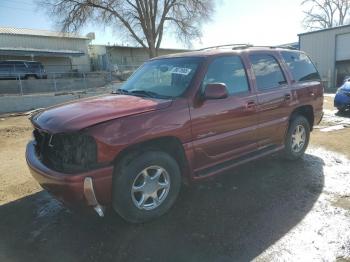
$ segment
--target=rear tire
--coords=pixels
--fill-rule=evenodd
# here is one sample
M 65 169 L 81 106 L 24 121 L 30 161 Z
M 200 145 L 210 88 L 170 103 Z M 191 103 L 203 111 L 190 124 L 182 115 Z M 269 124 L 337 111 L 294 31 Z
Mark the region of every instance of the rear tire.
M 125 157 L 117 164 L 113 178 L 113 186 L 112 201 L 113 209 L 122 217 L 127 221 L 133 223 L 140 223 L 152 220 L 162 215 L 168 211 L 174 203 L 178 195 L 181 185 L 181 178 L 180 169 L 176 161 L 169 154 L 159 151 L 148 151 L 135 156 L 131 154 Z
M 285 140 L 285 144 L 284 155 L 286 159 L 291 160 L 296 160 L 302 157 L 308 145 L 310 136 L 310 125 L 307 119 L 300 115 L 296 115 L 292 117 Z

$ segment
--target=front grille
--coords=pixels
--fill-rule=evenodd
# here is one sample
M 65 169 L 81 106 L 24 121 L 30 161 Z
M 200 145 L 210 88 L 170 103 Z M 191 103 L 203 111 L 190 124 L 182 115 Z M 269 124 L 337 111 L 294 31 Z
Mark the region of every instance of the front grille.
M 80 133 L 60 134 L 55 134 L 53 135 L 43 131 L 35 129 L 33 133 L 36 143 L 36 152 L 40 160 L 48 167 L 56 171 L 67 173 L 75 173 L 89 170 L 97 166 L 97 147 L 94 138 L 88 135 Z

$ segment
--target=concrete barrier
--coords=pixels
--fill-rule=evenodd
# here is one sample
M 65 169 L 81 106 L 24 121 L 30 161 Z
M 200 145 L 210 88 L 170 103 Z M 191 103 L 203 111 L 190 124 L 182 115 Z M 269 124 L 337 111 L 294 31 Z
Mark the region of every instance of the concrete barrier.
M 111 93 L 112 89 L 116 88 L 121 84 L 115 84 L 100 88 L 96 88 L 95 90 L 87 92 L 79 92 L 64 94 L 57 94 L 53 93 L 45 94 L 25 95 L 21 96 L 20 95 L 6 96 L 0 96 L 0 114 L 16 112 L 23 112 L 39 108 L 43 108 L 55 105 L 69 101 L 88 97 Z

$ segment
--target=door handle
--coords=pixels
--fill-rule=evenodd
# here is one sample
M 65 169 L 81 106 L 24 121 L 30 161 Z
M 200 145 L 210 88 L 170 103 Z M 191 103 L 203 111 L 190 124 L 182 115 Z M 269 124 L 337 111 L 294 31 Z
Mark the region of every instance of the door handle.
M 256 105 L 254 101 L 250 101 L 246 103 L 246 110 L 252 111 L 256 109 L 255 108 Z
M 289 94 L 285 94 L 284 98 L 285 100 L 286 101 L 292 100 L 291 99 L 291 95 Z

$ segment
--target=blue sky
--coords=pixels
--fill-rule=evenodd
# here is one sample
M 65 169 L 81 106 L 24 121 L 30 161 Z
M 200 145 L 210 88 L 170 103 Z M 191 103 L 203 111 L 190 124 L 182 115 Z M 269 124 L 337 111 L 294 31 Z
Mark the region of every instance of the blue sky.
M 212 21 L 203 25 L 203 36 L 201 41 L 193 41 L 193 48 L 197 48 L 222 44 L 233 43 L 248 43 L 258 45 L 272 45 L 293 42 L 298 40 L 297 34 L 305 31 L 302 25 L 303 14 L 301 4 L 301 0 L 246 0 L 242 1 L 228 0 L 218 0 L 217 9 Z M 36 7 L 33 0 L 0 0 L 0 26 L 4 26 L 30 28 L 41 29 L 56 30 L 54 21 L 41 10 Z M 96 33 L 96 39 L 93 44 L 127 44 L 110 28 L 97 25 L 88 25 L 81 31 L 82 35 L 92 31 Z M 177 42 L 171 35 L 167 35 L 162 43 L 162 47 L 179 48 L 186 47 L 182 44 Z

